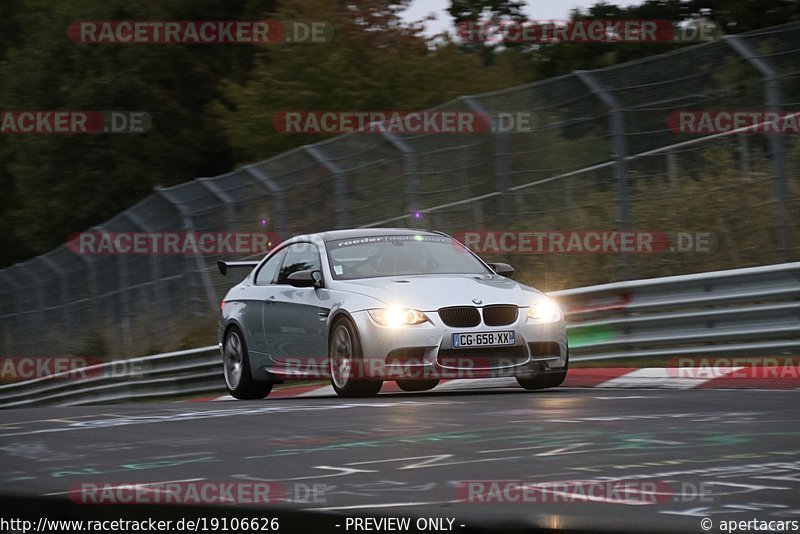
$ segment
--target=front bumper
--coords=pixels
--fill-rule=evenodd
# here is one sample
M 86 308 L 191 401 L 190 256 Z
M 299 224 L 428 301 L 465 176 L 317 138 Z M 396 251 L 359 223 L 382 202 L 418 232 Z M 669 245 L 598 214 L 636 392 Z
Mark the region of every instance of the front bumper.
M 395 328 L 378 325 L 366 311 L 351 314 L 360 335 L 365 378 L 388 380 L 426 378 L 460 379 L 508 376 L 531 377 L 546 373 L 564 371 L 568 360 L 568 348 L 564 319 L 550 322 L 528 319 L 526 308 L 522 308 L 515 322 L 509 325 L 488 327 L 482 323 L 474 327 L 452 327 L 445 325 L 437 312 L 425 312 L 430 321 L 422 324 Z M 497 347 L 453 348 L 453 334 L 510 331 L 515 333 L 515 345 Z

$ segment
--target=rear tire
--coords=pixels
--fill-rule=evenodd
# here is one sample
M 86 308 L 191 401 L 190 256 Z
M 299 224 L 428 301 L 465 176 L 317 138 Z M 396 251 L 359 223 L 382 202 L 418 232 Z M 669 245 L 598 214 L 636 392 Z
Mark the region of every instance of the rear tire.
M 261 399 L 266 397 L 270 392 L 273 386 L 272 382 L 257 381 L 252 378 L 247 348 L 241 331 L 237 327 L 233 327 L 227 332 L 223 345 L 223 371 L 226 387 L 231 396 L 237 399 L 244 400 Z
M 371 397 L 377 395 L 382 386 L 382 380 L 371 380 L 366 378 L 360 341 L 354 326 L 349 319 L 343 317 L 338 319 L 333 323 L 329 340 L 329 369 L 333 388 L 339 397 Z
M 398 387 L 402 390 L 408 392 L 414 392 L 431 390 L 438 385 L 440 379 L 425 379 L 423 380 L 396 380 Z

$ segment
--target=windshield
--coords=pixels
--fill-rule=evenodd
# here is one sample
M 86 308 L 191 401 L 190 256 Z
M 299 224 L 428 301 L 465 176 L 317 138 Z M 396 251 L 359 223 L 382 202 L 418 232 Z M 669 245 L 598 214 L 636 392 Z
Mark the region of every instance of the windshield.
M 449 237 L 409 234 L 402 235 L 362 237 L 332 241 L 326 244 L 331 271 L 335 279 L 346 280 L 380 277 L 433 274 L 491 274 L 491 271 L 462 245 Z

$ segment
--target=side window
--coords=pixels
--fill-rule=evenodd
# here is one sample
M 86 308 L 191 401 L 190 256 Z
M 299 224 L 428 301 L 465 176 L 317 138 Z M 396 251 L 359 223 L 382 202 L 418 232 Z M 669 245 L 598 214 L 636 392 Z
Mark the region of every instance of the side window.
M 255 281 L 256 285 L 269 285 L 274 282 L 278 269 L 285 254 L 285 248 L 275 254 L 262 265 L 257 274 Z
M 320 270 L 320 260 L 317 248 L 313 243 L 295 243 L 287 248 L 283 263 L 278 276 L 277 284 L 288 284 L 287 280 L 289 275 L 295 272 L 305 270 Z

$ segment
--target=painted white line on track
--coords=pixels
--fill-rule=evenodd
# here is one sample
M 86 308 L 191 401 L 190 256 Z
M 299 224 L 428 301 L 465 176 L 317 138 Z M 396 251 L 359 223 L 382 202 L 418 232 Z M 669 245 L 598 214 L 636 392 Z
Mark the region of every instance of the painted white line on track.
M 414 502 L 394 503 L 383 503 L 367 504 L 343 506 L 312 508 L 305 508 L 302 510 L 311 511 L 325 511 L 348 510 L 379 508 L 391 508 L 400 507 L 419 506 L 443 504 L 453 504 L 463 502 L 459 500 L 449 500 L 445 501 Z
M 717 377 L 710 373 L 704 376 L 680 376 L 682 370 L 677 368 L 642 368 L 599 384 L 595 387 L 607 388 L 609 387 L 630 388 L 634 387 L 647 388 L 693 389 Z M 726 374 L 741 369 L 741 367 L 726 368 Z
M 197 482 L 205 480 L 204 478 L 194 478 L 190 479 L 174 480 L 165 481 L 124 484 L 110 485 L 111 488 L 142 488 L 147 489 L 147 486 L 160 485 L 189 482 Z M 55 492 L 43 494 L 41 496 L 50 496 L 65 495 L 75 493 L 81 493 L 76 490 L 69 490 L 67 491 Z

